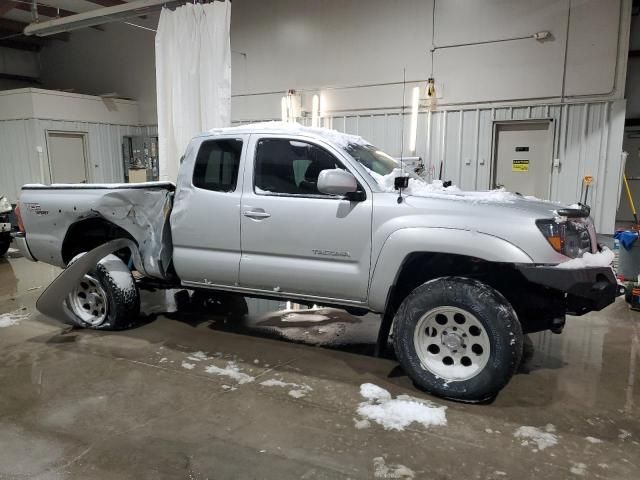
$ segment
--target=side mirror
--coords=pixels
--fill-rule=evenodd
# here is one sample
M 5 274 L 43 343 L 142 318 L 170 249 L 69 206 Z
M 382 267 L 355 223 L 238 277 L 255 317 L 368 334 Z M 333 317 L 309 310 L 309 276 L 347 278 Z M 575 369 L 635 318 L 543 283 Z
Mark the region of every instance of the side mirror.
M 327 169 L 320 172 L 317 183 L 317 188 L 319 192 L 332 195 L 344 196 L 356 192 L 358 187 L 356 179 L 351 173 L 340 169 Z

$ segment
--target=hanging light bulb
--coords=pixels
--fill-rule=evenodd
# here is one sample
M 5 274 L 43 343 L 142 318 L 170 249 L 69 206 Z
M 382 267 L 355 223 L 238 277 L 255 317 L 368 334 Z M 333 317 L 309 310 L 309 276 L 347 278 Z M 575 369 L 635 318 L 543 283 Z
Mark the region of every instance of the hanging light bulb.
M 426 94 L 427 99 L 431 107 L 435 106 L 436 100 L 436 92 L 435 81 L 433 77 L 429 77 L 427 81 Z

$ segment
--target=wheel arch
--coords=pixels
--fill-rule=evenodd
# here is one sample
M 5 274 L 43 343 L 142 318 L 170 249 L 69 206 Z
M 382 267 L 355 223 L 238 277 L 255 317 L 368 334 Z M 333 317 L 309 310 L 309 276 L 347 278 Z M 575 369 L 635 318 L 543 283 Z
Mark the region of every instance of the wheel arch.
M 393 306 L 393 299 L 398 293 L 408 277 L 418 277 L 415 281 L 422 280 L 419 284 L 439 276 L 455 274 L 455 271 L 444 269 L 448 265 L 454 264 L 456 271 L 465 270 L 461 267 L 493 264 L 497 266 L 521 263 L 532 263 L 532 259 L 521 249 L 501 238 L 475 231 L 440 228 L 408 228 L 395 231 L 385 241 L 378 256 L 372 274 L 369 291 L 369 303 L 372 310 L 384 313 L 388 306 Z M 438 268 L 433 269 L 435 261 Z
M 137 247 L 137 242 L 132 235 L 123 228 L 101 217 L 93 217 L 80 220 L 70 225 L 66 233 L 62 243 L 61 252 L 62 260 L 67 265 L 77 254 L 91 250 L 109 241 L 117 239 L 124 239 L 131 240 Z

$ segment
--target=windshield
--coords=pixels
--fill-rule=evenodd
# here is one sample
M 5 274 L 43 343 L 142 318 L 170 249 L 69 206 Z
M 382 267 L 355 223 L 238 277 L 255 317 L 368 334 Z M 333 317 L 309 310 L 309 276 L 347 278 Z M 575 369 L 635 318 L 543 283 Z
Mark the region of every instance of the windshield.
M 387 154 L 372 145 L 366 145 L 350 143 L 346 148 L 346 151 L 357 161 L 369 170 L 380 175 L 388 175 L 395 169 L 400 167 L 399 162 Z

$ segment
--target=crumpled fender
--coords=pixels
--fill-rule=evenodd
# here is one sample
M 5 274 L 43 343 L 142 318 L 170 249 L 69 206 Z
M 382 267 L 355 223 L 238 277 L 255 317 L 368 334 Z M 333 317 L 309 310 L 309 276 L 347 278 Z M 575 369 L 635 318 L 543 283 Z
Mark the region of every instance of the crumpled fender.
M 468 230 L 441 228 L 412 227 L 397 230 L 388 236 L 381 248 L 373 267 L 369 291 L 369 306 L 373 311 L 384 312 L 389 288 L 394 285 L 407 256 L 413 253 L 426 252 L 445 253 L 469 256 L 493 262 L 521 264 L 532 263 L 532 259 L 523 250 L 501 238 L 486 234 Z
M 88 272 L 94 268 L 99 261 L 108 255 L 123 248 L 130 248 L 135 261 L 140 262 L 140 254 L 136 245 L 132 240 L 122 238 L 110 241 L 88 252 L 80 257 L 63 271 L 45 290 L 38 299 L 36 303 L 36 309 L 42 314 L 54 319 L 67 323 L 76 324 L 81 322 L 73 320 L 77 317 L 66 305 L 66 298 Z

